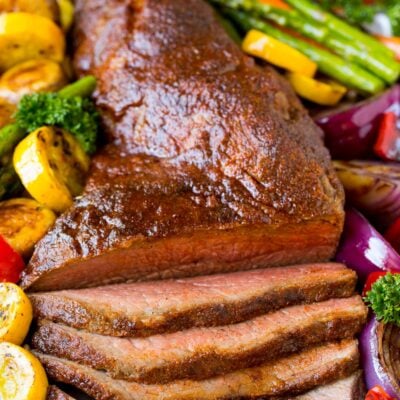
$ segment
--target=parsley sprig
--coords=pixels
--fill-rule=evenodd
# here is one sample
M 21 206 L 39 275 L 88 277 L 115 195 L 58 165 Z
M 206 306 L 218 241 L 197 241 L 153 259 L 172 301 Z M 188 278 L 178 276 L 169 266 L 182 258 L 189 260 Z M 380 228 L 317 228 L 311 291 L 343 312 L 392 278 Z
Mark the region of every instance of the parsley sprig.
M 365 299 L 367 303 L 372 309 L 376 315 L 377 319 L 385 323 L 392 323 L 400 327 L 400 274 L 394 274 L 388 273 L 382 277 L 373 284 L 371 290 L 366 295 Z

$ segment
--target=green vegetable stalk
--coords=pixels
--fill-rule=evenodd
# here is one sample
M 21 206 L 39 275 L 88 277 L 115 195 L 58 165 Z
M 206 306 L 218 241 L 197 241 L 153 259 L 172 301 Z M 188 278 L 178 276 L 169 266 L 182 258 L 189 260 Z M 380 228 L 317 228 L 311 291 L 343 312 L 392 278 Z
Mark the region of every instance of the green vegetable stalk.
M 326 26 L 329 30 L 346 39 L 358 45 L 366 51 L 381 54 L 393 59 L 393 52 L 372 37 L 347 23 L 330 13 L 326 11 L 315 3 L 308 0 L 286 0 L 286 2 L 305 16 Z
M 393 323 L 400 327 L 400 274 L 394 274 L 388 273 L 382 277 L 373 284 L 371 290 L 366 295 L 365 301 L 369 304 L 376 315 L 377 319 L 385 323 Z
M 13 150 L 20 140 L 24 138 L 26 134 L 44 125 L 53 125 L 60 126 L 76 136 L 79 141 L 86 152 L 90 154 L 95 151 L 98 125 L 98 115 L 91 101 L 85 98 L 90 96 L 94 90 L 96 85 L 96 79 L 92 76 L 88 76 L 63 88 L 57 93 L 43 93 L 27 95 L 22 98 L 19 104 L 15 117 L 16 122 L 0 129 L 0 159 Z
M 398 79 L 400 72 L 400 64 L 392 58 L 388 57 L 384 53 L 371 52 L 359 47 L 357 43 L 344 38 L 339 34 L 318 23 L 312 21 L 295 10 L 282 10 L 260 2 L 256 0 L 214 0 L 216 3 L 249 13 L 253 16 L 270 20 L 281 26 L 287 27 L 293 29 L 306 37 L 310 38 L 330 49 L 345 59 L 364 68 L 390 84 L 394 83 Z
M 383 81 L 356 64 L 347 61 L 327 51 L 312 45 L 288 34 L 274 27 L 260 19 L 249 15 L 243 12 L 232 10 L 227 10 L 228 15 L 233 19 L 246 31 L 253 29 L 259 30 L 295 48 L 306 55 L 316 63 L 321 71 L 346 85 L 368 93 L 376 93 L 382 90 L 385 85 Z

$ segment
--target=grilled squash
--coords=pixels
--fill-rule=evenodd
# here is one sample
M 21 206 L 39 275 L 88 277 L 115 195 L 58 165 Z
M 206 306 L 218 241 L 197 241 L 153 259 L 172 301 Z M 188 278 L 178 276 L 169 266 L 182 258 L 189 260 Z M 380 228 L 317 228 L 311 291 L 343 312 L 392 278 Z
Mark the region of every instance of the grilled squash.
M 31 60 L 18 64 L 3 74 L 0 79 L 0 97 L 6 99 L 12 103 L 18 103 L 22 96 L 29 93 L 46 92 L 54 92 L 66 85 L 67 79 L 62 67 L 57 63 L 53 61 L 45 59 L 38 59 L 36 60 Z
M 57 212 L 62 212 L 72 204 L 73 198 L 82 192 L 86 174 L 89 168 L 90 160 L 76 139 L 69 133 L 58 128 L 48 127 L 42 127 L 33 132 L 20 142 L 14 152 L 13 161 L 15 169 L 25 187 L 32 197 L 42 204 Z
M 32 307 L 29 299 L 20 287 L 15 284 L 6 282 L 8 283 L 0 283 L 0 315 L 2 316 L 0 319 L 0 341 L 6 341 L 18 345 L 22 344 L 28 332 L 32 319 Z
M 0 0 L 0 12 L 25 12 L 38 15 L 49 18 L 53 20 L 58 20 L 58 9 L 57 4 L 55 0 Z
M 65 50 L 65 38 L 62 29 L 51 20 L 45 17 L 38 15 L 21 12 L 7 13 L 0 14 L 0 70 L 4 71 L 14 66 L 19 63 L 32 59 L 45 58 L 58 62 L 63 61 Z
M 45 400 L 47 395 L 48 381 L 44 369 L 37 358 L 30 352 L 23 348 L 6 342 L 0 343 L 0 398 L 3 400 Z
M 16 110 L 16 106 L 5 99 L 0 97 L 0 129 L 11 122 L 12 122 L 12 116 Z
M 49 209 L 41 205 L 35 200 L 24 198 L 17 198 L 0 202 L 0 233 L 16 251 L 25 257 L 29 257 L 33 251 L 34 246 L 45 234 L 55 221 L 55 214 Z

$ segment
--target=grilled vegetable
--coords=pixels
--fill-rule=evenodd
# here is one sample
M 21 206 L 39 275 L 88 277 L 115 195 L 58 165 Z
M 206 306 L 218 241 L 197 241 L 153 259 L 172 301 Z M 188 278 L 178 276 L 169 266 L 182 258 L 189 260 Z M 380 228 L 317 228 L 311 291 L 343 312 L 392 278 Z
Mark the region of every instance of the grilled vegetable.
M 46 58 L 58 62 L 63 61 L 65 50 L 65 38 L 62 30 L 51 20 L 42 16 L 20 12 L 6 13 L 0 14 L 0 70 L 6 70 L 22 62 L 33 59 L 42 58 Z
M 29 257 L 33 250 L 34 246 L 44 235 L 53 224 L 56 218 L 54 213 L 49 209 L 42 206 L 34 200 L 23 198 L 18 198 L 0 202 L 0 233 L 15 250 L 25 257 Z
M 58 3 L 59 9 L 60 19 L 61 25 L 65 31 L 69 30 L 73 22 L 74 16 L 74 7 L 73 3 L 69 0 L 57 0 L 57 5 Z
M 381 386 L 377 385 L 370 389 L 366 395 L 365 400 L 395 400 L 395 399 L 388 395 L 385 391 Z
M 24 267 L 24 263 L 22 257 L 6 242 L 4 238 L 0 234 L 0 282 L 11 282 L 15 283 L 19 281 L 19 276 Z
M 397 127 L 397 115 L 393 112 L 388 112 L 383 115 L 378 132 L 378 136 L 376 141 L 374 145 L 374 151 L 376 155 L 385 160 L 392 161 L 400 161 L 400 131 Z
M 252 29 L 247 34 L 242 44 L 243 50 L 247 53 L 261 58 L 275 65 L 290 71 L 296 72 L 310 77 L 314 76 L 318 66 L 312 61 L 297 50 L 259 31 Z
M 284 32 L 276 28 L 260 19 L 239 11 L 230 10 L 226 13 L 246 31 L 253 29 L 258 30 L 298 50 L 317 64 L 320 71 L 349 87 L 352 87 L 368 93 L 376 93 L 384 89 L 385 84 L 382 80 L 356 64 L 344 60 L 338 56 L 327 51 Z
M 381 397 L 372 397 L 372 399 L 389 400 L 398 399 L 398 395 L 400 391 L 398 366 L 398 341 L 400 330 L 397 326 L 390 324 L 386 325 L 377 321 L 376 317 L 372 317 L 368 324 L 364 328 L 360 336 L 360 350 L 366 385 L 369 390 L 379 386 L 383 393 Z M 378 281 L 374 286 L 380 282 Z
M 32 319 L 32 307 L 29 299 L 20 287 L 12 283 L 0 283 L 0 312 L 1 316 L 0 321 L 0 341 L 10 342 L 17 345 L 21 345 L 23 342 L 28 332 Z
M 298 73 L 289 73 L 288 76 L 289 81 L 296 92 L 300 96 L 315 103 L 322 105 L 336 105 L 342 98 L 348 89 L 343 86 L 333 82 L 329 83 L 322 82 Z
M 0 0 L 0 12 L 24 12 L 28 13 L 35 14 L 55 20 L 59 19 L 58 18 L 58 10 L 57 3 L 53 0 Z
M 40 203 L 57 212 L 62 212 L 72 204 L 73 198 L 82 192 L 85 176 L 89 168 L 90 160 L 74 137 L 60 128 L 42 127 L 33 132 L 20 142 L 15 150 L 13 160 L 15 169 L 27 191 Z
M 385 112 L 394 111 L 399 118 L 400 108 L 400 86 L 396 85 L 391 88 L 382 94 L 358 103 L 340 107 L 317 115 L 314 119 L 320 127 L 324 130 L 325 136 L 325 142 L 333 158 L 342 159 L 356 159 L 371 155 L 376 136 L 382 117 Z
M 377 36 L 377 39 L 387 47 L 394 52 L 396 60 L 400 62 L 400 37 L 391 37 L 381 36 Z
M 336 257 L 336 261 L 346 264 L 349 267 L 356 271 L 361 283 L 364 284 L 369 276 L 375 272 L 382 272 L 390 271 L 400 273 L 400 256 L 395 250 L 376 230 L 361 214 L 354 210 L 347 210 L 346 215 L 345 226 L 341 242 Z
M 0 343 L 0 398 L 3 400 L 45 400 L 47 395 L 48 381 L 44 370 L 38 359 L 29 352 L 23 348 L 6 342 Z
M 333 30 L 329 28 L 329 26 L 317 23 L 302 15 L 295 10 L 283 10 L 267 4 L 263 4 L 256 0 L 213 0 L 216 2 L 234 8 L 243 10 L 253 15 L 270 20 L 279 25 L 292 29 L 307 38 L 311 38 L 345 59 L 353 62 L 361 66 L 387 82 L 391 84 L 396 81 L 400 73 L 400 65 L 393 58 L 388 56 L 382 51 L 367 51 L 362 47 L 360 47 L 358 41 L 352 41 Z
M 381 228 L 386 229 L 396 218 L 400 217 L 400 165 L 397 163 L 389 163 L 370 161 L 362 161 L 340 162 L 336 161 L 334 164 L 338 175 L 345 189 L 347 201 L 353 205 L 365 214 Z
M 386 239 L 396 250 L 396 251 L 400 253 L 400 218 L 397 218 L 389 227 L 386 231 L 384 235 Z
M 26 94 L 41 92 L 53 92 L 61 88 L 67 84 L 67 80 L 62 68 L 59 64 L 53 61 L 44 59 L 39 59 L 35 60 L 30 60 L 17 65 L 3 74 L 0 79 L 0 97 L 7 99 L 10 103 L 18 103 L 22 96 Z

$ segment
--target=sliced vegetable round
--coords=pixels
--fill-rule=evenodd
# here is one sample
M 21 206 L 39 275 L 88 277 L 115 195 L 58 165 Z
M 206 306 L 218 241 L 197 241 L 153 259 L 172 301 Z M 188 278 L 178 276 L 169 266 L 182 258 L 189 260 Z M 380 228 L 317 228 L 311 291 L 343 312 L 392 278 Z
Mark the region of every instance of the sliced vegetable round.
M 53 211 L 34 200 L 23 198 L 18 198 L 0 202 L 0 233 L 14 249 L 27 258 L 32 254 L 34 246 L 45 234 L 53 224 L 56 217 Z
M 20 274 L 24 268 L 24 262 L 20 254 L 15 251 L 6 241 L 0 234 L 0 282 L 18 282 Z
M 39 59 L 35 60 L 31 60 L 18 64 L 4 73 L 0 79 L 0 97 L 5 98 L 12 103 L 18 103 L 22 96 L 26 94 L 40 92 L 54 92 L 66 85 L 67 80 L 63 70 L 59 63 L 45 59 Z
M 71 134 L 58 128 L 42 127 L 33 132 L 18 144 L 15 150 L 13 160 L 15 169 L 25 187 L 32 197 L 42 204 L 57 212 L 62 212 L 72 204 L 73 198 L 82 192 L 86 174 L 89 168 L 90 160 L 77 141 Z
M 332 106 L 337 104 L 342 98 L 347 91 L 345 87 L 334 82 L 328 83 L 316 80 L 298 73 L 289 73 L 288 76 L 289 81 L 298 95 L 305 99 L 321 105 Z
M 0 341 L 10 342 L 18 345 L 22 344 L 28 332 L 32 319 L 32 307 L 29 299 L 20 287 L 12 283 L 0 283 L 0 312 L 1 316 L 0 321 Z
M 392 325 L 386 325 L 379 323 L 374 316 L 365 327 L 362 332 L 360 338 L 360 347 L 362 364 L 365 374 L 365 378 L 367 389 L 371 389 L 379 385 L 387 394 L 395 399 L 399 399 L 400 387 L 397 381 L 400 377 L 395 375 L 394 371 L 398 370 L 399 351 L 397 343 L 398 342 L 399 328 Z
M 0 0 L 0 12 L 24 12 L 28 13 L 35 14 L 55 20 L 58 18 L 58 12 L 57 5 L 55 0 Z
M 345 264 L 357 272 L 361 284 L 364 284 L 370 274 L 375 272 L 384 271 L 400 272 L 400 256 L 393 248 L 370 224 L 359 212 L 352 209 L 346 212 L 346 217 L 344 230 L 339 248 L 336 256 L 336 260 Z
M 22 62 L 33 59 L 41 58 L 45 58 L 60 62 L 63 60 L 65 51 L 65 38 L 62 30 L 51 20 L 45 17 L 38 15 L 21 12 L 7 13 L 0 14 L 0 70 L 6 70 Z
M 249 54 L 263 59 L 272 64 L 290 71 L 297 72 L 310 77 L 314 76 L 317 69 L 317 64 L 297 50 L 278 40 L 259 31 L 253 29 L 248 32 L 242 44 L 242 47 L 245 52 Z
M 23 348 L 6 342 L 0 343 L 0 398 L 3 400 L 45 400 L 47 395 L 48 382 L 45 371 L 37 358 L 28 351 Z

